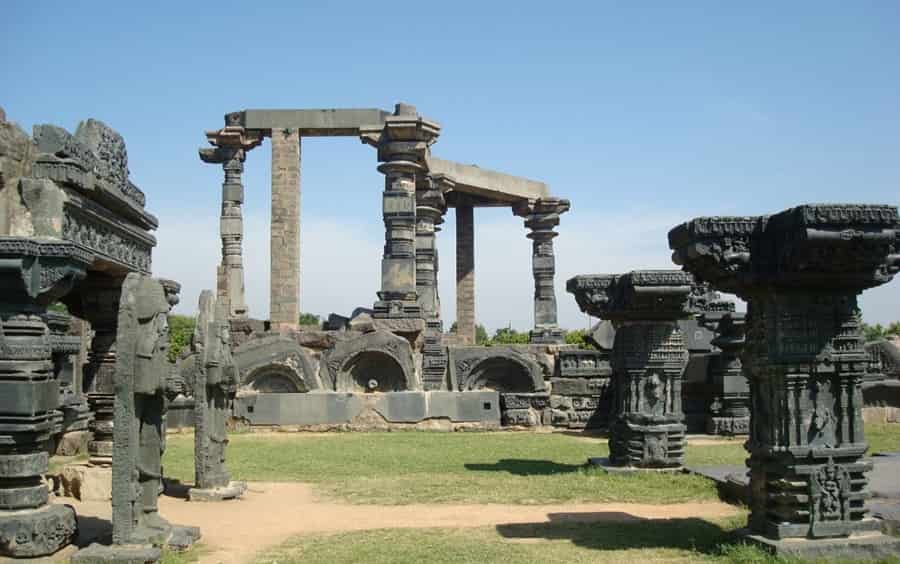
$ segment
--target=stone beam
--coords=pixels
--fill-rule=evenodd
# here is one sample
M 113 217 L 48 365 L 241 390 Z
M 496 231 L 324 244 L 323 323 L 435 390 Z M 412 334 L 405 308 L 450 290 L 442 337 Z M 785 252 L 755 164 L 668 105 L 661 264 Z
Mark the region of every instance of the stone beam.
M 378 109 L 249 109 L 227 115 L 227 120 L 250 130 L 273 130 L 284 129 L 299 130 L 300 136 L 358 136 L 362 127 L 371 126 L 383 126 L 386 118 L 391 113 Z
M 534 200 L 550 197 L 549 187 L 545 183 L 511 175 L 479 167 L 441 159 L 428 156 L 427 163 L 430 174 L 444 174 L 452 178 L 456 183 L 455 191 L 485 197 L 491 200 L 513 203 L 525 200 Z

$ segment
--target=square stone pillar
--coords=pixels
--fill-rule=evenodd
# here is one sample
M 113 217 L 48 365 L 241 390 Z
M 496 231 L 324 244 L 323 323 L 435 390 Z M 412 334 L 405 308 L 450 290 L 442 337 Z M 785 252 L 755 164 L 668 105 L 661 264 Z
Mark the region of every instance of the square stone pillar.
M 476 343 L 474 239 L 474 207 L 460 194 L 455 210 L 456 230 L 456 309 L 457 335 L 461 343 L 472 345 Z
M 750 386 L 750 437 L 746 444 L 750 474 L 750 515 L 745 537 L 772 552 L 803 557 L 878 557 L 900 549 L 900 540 L 880 534 L 880 522 L 868 517 L 864 502 L 869 495 L 867 476 L 872 464 L 863 458 L 868 447 L 864 433 L 861 385 L 868 358 L 863 346 L 857 296 L 863 290 L 889 282 L 900 269 L 900 218 L 894 205 L 823 204 L 799 206 L 771 216 L 698 218 L 674 228 L 668 235 L 674 261 L 718 290 L 734 293 L 748 301 L 743 369 Z
M 300 260 L 300 173 L 301 143 L 299 131 L 295 129 L 277 129 L 272 131 L 271 210 L 271 238 L 270 319 L 273 327 L 283 326 L 295 327 L 299 324 Z

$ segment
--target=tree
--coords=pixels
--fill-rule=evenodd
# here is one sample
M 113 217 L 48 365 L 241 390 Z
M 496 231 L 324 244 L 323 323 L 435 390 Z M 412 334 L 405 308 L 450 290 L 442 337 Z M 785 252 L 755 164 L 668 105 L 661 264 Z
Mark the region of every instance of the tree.
M 168 355 L 169 361 L 173 362 L 177 360 L 182 350 L 190 344 L 196 323 L 196 319 L 190 316 L 170 314 L 168 320 L 170 332 L 169 339 L 169 348 Z
M 586 340 L 589 331 L 584 329 L 577 329 L 575 330 L 567 331 L 565 337 L 565 344 L 576 345 L 581 349 L 596 349 L 593 345 Z
M 304 313 L 300 313 L 298 321 L 299 325 L 312 325 L 321 326 L 321 320 L 320 316 L 310 313 L 302 312 Z
M 886 327 L 882 326 L 881 324 L 869 325 L 865 323 L 862 324 L 862 329 L 865 340 L 869 342 L 887 338 L 892 338 L 900 335 L 900 322 L 896 321 L 891 323 Z
M 510 327 L 502 328 L 496 330 L 494 335 L 487 344 L 528 344 L 530 340 L 530 335 L 526 332 L 520 332 Z

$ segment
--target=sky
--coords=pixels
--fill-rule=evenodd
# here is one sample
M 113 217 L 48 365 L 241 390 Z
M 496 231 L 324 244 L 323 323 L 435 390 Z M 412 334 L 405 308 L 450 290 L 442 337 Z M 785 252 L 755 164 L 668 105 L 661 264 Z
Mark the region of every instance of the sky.
M 554 194 L 573 203 L 558 229 L 556 286 L 561 326 L 581 328 L 589 323 L 563 286 L 576 273 L 621 272 L 641 268 L 673 268 L 665 234 L 678 223 L 702 215 L 757 215 L 815 201 L 900 204 L 900 2 L 877 1 L 718 2 L 344 2 L 52 2 L 23 0 L 4 3 L 0 27 L 0 103 L 9 118 L 28 130 L 35 124 L 54 123 L 73 131 L 81 119 L 100 118 L 126 139 L 132 180 L 147 194 L 147 208 L 159 218 L 153 273 L 183 282 L 181 313 L 194 312 L 201 289 L 214 287 L 220 252 L 218 228 L 222 170 L 197 158 L 206 130 L 221 128 L 225 113 L 246 108 L 391 108 L 402 100 L 443 126 L 433 155 L 547 182 Z M 301 242 L 301 310 L 321 315 L 371 306 L 376 299 L 384 237 L 381 210 L 382 179 L 373 150 L 353 138 L 303 139 Z M 509 326 L 522 330 L 532 327 L 531 245 L 522 222 L 507 209 L 477 209 L 475 216 L 476 316 L 489 330 Z M 247 299 L 252 317 L 268 317 L 270 153 L 266 144 L 250 152 L 245 167 L 245 262 Z M 439 283 L 445 327 L 455 320 L 454 217 L 451 209 L 439 237 Z M 878 324 L 900 319 L 900 281 L 865 292 L 860 301 L 865 321 Z

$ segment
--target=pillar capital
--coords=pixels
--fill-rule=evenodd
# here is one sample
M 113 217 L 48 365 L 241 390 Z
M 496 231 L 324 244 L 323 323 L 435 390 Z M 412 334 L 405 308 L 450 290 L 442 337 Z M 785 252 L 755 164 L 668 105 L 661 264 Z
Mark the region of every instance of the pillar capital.
M 199 148 L 199 156 L 204 162 L 212 164 L 221 164 L 236 157 L 243 162 L 246 152 L 260 145 L 263 139 L 262 133 L 258 131 L 249 131 L 240 126 L 227 126 L 221 129 L 206 132 L 207 139 L 212 148 Z

